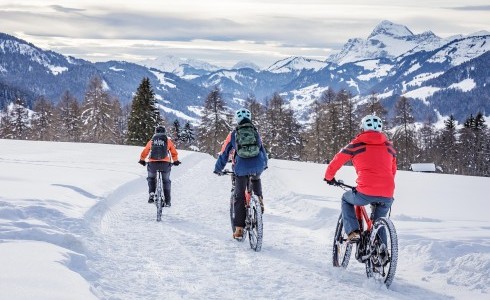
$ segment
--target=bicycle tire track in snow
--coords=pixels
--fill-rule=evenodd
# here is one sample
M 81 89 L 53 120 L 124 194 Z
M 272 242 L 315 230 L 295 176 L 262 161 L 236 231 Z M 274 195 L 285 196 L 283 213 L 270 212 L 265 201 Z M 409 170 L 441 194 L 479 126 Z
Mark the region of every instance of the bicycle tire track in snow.
M 89 252 L 88 267 L 99 276 L 91 282 L 96 295 L 103 299 L 301 299 L 349 298 L 368 299 L 381 297 L 385 299 L 411 299 L 415 290 L 419 294 L 427 293 L 427 299 L 447 299 L 441 295 L 402 283 L 398 292 L 387 290 L 367 280 L 362 265 L 351 259 L 353 267 L 347 270 L 339 270 L 331 267 L 331 236 L 340 211 L 324 206 L 330 200 L 292 192 L 284 188 L 285 183 L 275 177 L 273 165 L 264 175 L 263 186 L 266 202 L 266 211 L 264 215 L 264 238 L 262 251 L 257 253 L 251 250 L 247 240 L 241 243 L 232 240 L 229 216 L 230 180 L 229 176 L 217 177 L 213 175 L 214 161 L 207 155 L 189 152 L 182 160 L 183 164 L 172 169 L 172 208 L 164 208 L 162 222 L 156 223 L 156 206 L 147 204 L 147 184 L 144 176 L 121 187 L 88 214 L 92 236 L 85 238 Z M 360 291 L 352 286 L 367 286 Z

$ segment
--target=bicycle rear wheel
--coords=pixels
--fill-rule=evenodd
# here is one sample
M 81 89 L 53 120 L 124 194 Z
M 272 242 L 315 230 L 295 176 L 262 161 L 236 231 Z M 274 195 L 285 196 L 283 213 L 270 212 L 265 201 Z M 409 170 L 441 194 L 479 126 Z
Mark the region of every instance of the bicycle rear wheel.
M 157 184 L 155 196 L 155 202 L 157 210 L 156 222 L 160 222 L 161 221 L 163 206 L 164 197 L 163 192 L 163 184 L 160 171 L 158 172 L 157 173 Z
M 254 194 L 250 200 L 250 206 L 247 210 L 247 216 L 249 228 L 248 229 L 248 233 L 250 246 L 254 251 L 258 252 L 261 250 L 263 237 L 263 226 L 262 213 L 258 199 Z
M 390 286 L 394 278 L 396 270 L 398 257 L 398 245 L 397 234 L 394 225 L 390 219 L 384 217 L 376 220 L 373 227 L 370 237 L 369 250 L 372 254 L 370 258 L 366 262 L 366 273 L 369 278 L 373 277 L 378 281 L 382 282 L 388 287 Z
M 350 258 L 352 249 L 352 244 L 347 242 L 347 235 L 345 232 L 343 225 L 342 214 L 340 214 L 337 224 L 336 229 L 334 236 L 332 257 L 333 267 L 340 267 L 347 268 Z

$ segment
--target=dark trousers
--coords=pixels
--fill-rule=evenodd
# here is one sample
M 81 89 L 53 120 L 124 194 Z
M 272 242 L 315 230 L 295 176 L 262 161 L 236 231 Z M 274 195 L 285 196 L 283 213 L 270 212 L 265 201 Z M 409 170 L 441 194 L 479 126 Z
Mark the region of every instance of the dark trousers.
M 241 227 L 245 226 L 246 213 L 245 202 L 245 192 L 248 181 L 248 175 L 246 176 L 234 176 L 235 183 L 234 206 L 234 219 L 233 221 L 235 226 Z M 260 175 L 256 176 L 251 175 L 252 179 L 252 187 L 254 194 L 258 196 L 262 196 L 262 189 Z
M 170 175 L 172 163 L 168 162 L 149 162 L 147 165 L 148 176 L 147 178 L 149 190 L 149 193 L 155 192 L 156 188 L 156 183 L 157 171 L 162 171 L 162 177 L 165 200 L 166 202 L 170 202 L 170 198 L 171 184 Z

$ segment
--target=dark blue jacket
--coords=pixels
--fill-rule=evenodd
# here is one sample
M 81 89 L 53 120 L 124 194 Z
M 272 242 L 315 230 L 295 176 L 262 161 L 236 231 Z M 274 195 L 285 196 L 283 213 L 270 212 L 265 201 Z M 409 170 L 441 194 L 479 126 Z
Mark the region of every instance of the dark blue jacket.
M 242 158 L 235 154 L 234 174 L 238 176 L 253 175 L 260 175 L 267 166 L 267 154 L 261 140 L 260 136 L 258 136 L 258 141 L 260 146 L 260 150 L 259 154 L 255 157 L 249 158 Z M 230 135 L 231 135 L 229 142 L 225 140 L 226 145 L 224 145 L 224 149 L 218 158 L 215 165 L 215 172 L 220 172 L 227 164 L 230 152 L 233 150 L 237 151 L 237 147 L 235 138 L 236 134 L 236 130 L 233 130 Z

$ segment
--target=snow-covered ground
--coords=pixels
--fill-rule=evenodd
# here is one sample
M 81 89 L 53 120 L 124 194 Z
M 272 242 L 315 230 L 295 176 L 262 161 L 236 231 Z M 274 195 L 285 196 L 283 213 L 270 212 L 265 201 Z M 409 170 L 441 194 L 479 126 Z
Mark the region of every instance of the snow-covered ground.
M 339 299 L 490 299 L 490 219 L 488 215 L 490 178 L 406 172 L 399 172 L 396 179 L 396 199 L 391 216 L 398 231 L 400 254 L 395 280 L 389 290 L 366 277 L 363 265 L 353 259 L 346 270 L 334 269 L 331 262 L 332 237 L 340 206 L 341 189 L 326 185 L 322 180 L 326 166 L 319 164 L 271 160 L 263 178 L 266 207 L 264 218 L 264 240 L 261 252 L 253 252 L 246 243 L 232 241 L 229 214 L 230 178 L 213 176 L 214 158 L 205 154 L 181 151 L 181 165 L 172 169 L 173 207 L 165 209 L 162 223 L 155 222 L 155 206 L 147 204 L 146 169 L 137 164 L 141 147 L 0 140 L 0 299 Z M 355 175 L 352 167 L 343 167 L 336 177 L 353 184 Z

